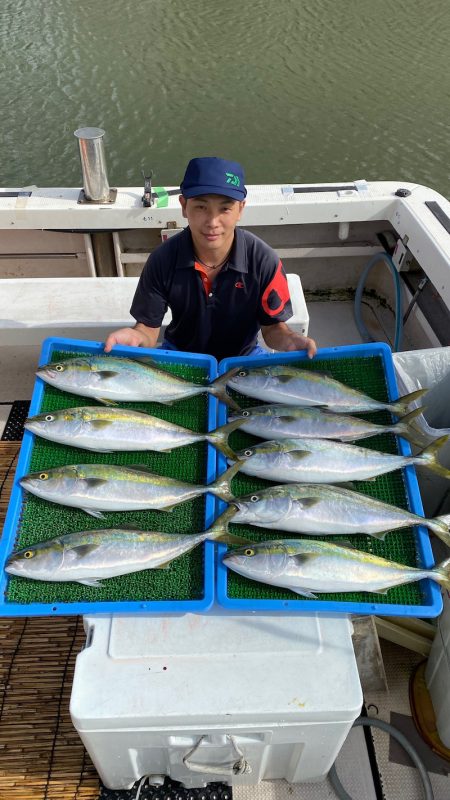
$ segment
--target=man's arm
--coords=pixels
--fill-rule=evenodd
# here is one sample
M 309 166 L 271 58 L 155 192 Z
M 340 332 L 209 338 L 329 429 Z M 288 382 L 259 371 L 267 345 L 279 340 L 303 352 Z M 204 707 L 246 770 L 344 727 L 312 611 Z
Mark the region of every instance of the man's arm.
M 142 323 L 138 323 L 132 328 L 123 328 L 113 332 L 106 339 L 104 350 L 106 353 L 110 352 L 113 346 L 117 344 L 128 345 L 128 346 L 152 348 L 156 347 L 160 330 L 160 327 L 156 328 L 149 327 Z
M 285 351 L 306 350 L 309 358 L 313 358 L 317 351 L 317 347 L 316 342 L 312 338 L 304 336 L 295 332 L 285 322 L 281 322 L 266 326 L 261 326 L 261 330 L 265 343 L 272 349 L 280 351 Z

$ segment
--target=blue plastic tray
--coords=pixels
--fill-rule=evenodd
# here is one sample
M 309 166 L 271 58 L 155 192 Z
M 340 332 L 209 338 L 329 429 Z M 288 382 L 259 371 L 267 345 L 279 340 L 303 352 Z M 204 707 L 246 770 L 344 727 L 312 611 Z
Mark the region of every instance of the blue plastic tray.
M 310 613 L 321 611 L 327 613 L 373 614 L 422 617 L 436 617 L 442 612 L 441 587 L 433 581 L 427 580 L 420 582 L 424 600 L 422 605 L 405 605 L 389 603 L 342 601 L 296 599 L 293 593 L 292 599 L 255 599 L 231 597 L 228 593 L 228 570 L 222 562 L 222 557 L 226 551 L 226 545 L 218 544 L 217 582 L 217 603 L 224 608 L 235 611 L 258 612 L 281 611 L 285 612 Z M 319 350 L 315 359 L 321 359 L 363 358 L 377 356 L 382 359 L 389 400 L 393 401 L 399 397 L 391 351 L 385 343 L 330 348 Z M 249 367 L 264 364 L 282 364 L 307 359 L 306 354 L 296 352 L 270 354 L 254 357 L 224 359 L 219 364 L 219 376 L 234 367 L 243 366 Z M 410 511 L 423 516 L 423 509 L 414 466 L 408 466 L 403 470 Z M 417 529 L 417 564 L 427 568 L 435 565 L 427 529 L 420 525 Z M 219 403 L 218 426 L 227 422 L 228 409 L 224 404 Z M 397 438 L 401 455 L 411 455 L 410 445 L 405 439 Z M 224 471 L 226 463 L 225 458 L 219 453 L 218 458 L 218 474 Z M 220 499 L 216 504 L 216 517 L 227 507 Z M 290 535 L 280 532 L 282 538 Z M 256 527 L 254 531 L 262 531 Z
M 215 546 L 213 541 L 203 543 L 204 560 L 203 571 L 204 578 L 203 597 L 191 600 L 145 601 L 108 601 L 45 603 L 27 603 L 8 602 L 6 594 L 9 577 L 3 569 L 9 555 L 14 550 L 25 494 L 18 481 L 28 472 L 34 441 L 34 435 L 25 430 L 3 532 L 0 542 L 0 616 L 33 616 L 105 613 L 131 613 L 135 612 L 164 614 L 171 613 L 204 612 L 210 608 L 214 601 L 214 562 Z M 157 349 L 153 350 L 116 346 L 112 355 L 127 356 L 150 356 L 163 365 L 169 363 L 177 363 L 204 368 L 211 382 L 217 375 L 217 361 L 210 356 Z M 55 351 L 98 354 L 103 353 L 104 343 L 60 338 L 48 338 L 43 343 L 39 361 L 40 366 L 50 361 Z M 41 379 L 36 378 L 29 412 L 30 416 L 39 413 L 44 395 L 46 385 Z M 208 443 L 205 482 L 209 483 L 214 480 L 216 468 L 216 450 Z M 214 496 L 207 494 L 205 498 L 205 529 L 213 522 L 215 506 Z M 208 396 L 208 431 L 216 428 L 217 402 L 215 398 Z M 81 404 L 85 401 L 74 396 L 74 405 Z M 95 520 L 91 525 L 85 527 L 95 527 Z

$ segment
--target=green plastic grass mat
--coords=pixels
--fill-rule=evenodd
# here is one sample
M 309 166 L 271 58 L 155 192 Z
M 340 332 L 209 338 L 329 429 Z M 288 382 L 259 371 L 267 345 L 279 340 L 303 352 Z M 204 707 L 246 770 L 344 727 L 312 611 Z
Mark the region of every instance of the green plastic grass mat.
M 92 588 L 73 582 L 52 583 L 11 576 L 7 587 L 7 601 L 28 604 L 37 602 L 58 604 L 76 602 L 119 601 L 194 600 L 203 598 L 203 545 L 174 560 L 166 570 L 149 570 L 104 580 L 102 588 Z M 27 493 L 23 508 L 14 550 L 19 549 L 67 533 L 86 530 L 125 526 L 146 530 L 189 534 L 203 531 L 205 527 L 205 495 L 178 505 L 171 512 L 147 511 L 105 513 L 105 520 L 97 519 L 80 510 L 52 503 Z M 202 442 L 178 448 L 169 453 L 145 452 L 97 453 L 54 443 L 36 436 L 28 472 L 39 471 L 62 465 L 96 463 L 131 465 L 144 464 L 154 472 L 176 478 L 188 483 L 206 484 L 207 443 Z M 171 406 L 154 403 L 120 403 L 122 407 L 143 411 L 199 432 L 207 432 L 208 398 L 206 394 L 178 401 Z M 40 412 L 73 407 L 100 405 L 95 400 L 63 392 L 46 384 Z M 208 384 L 207 369 L 190 365 L 159 362 L 164 369 L 196 383 Z M 90 354 L 59 351 L 53 353 L 52 361 Z
M 378 356 L 368 357 L 333 359 L 315 359 L 311 361 L 290 362 L 290 366 L 322 372 L 382 402 L 389 402 L 382 358 Z M 308 537 L 337 543 L 341 542 L 396 562 L 413 566 L 419 566 L 415 535 L 412 527 L 387 533 L 384 542 L 367 535 Z M 423 593 L 419 582 L 392 588 L 385 594 L 354 592 L 317 594 L 319 600 L 386 604 L 396 604 L 404 606 L 422 605 L 424 601 Z M 351 484 L 355 490 L 405 509 L 409 509 L 402 469 L 369 481 L 356 481 Z M 228 569 L 227 581 L 228 597 L 233 598 L 262 600 L 309 599 L 289 591 L 247 579 Z M 294 535 L 281 531 L 231 523 L 230 531 L 254 541 L 287 538 L 303 538 L 302 534 Z M 233 494 L 240 496 L 256 492 L 274 483 L 238 473 L 232 480 Z M 392 434 L 382 434 L 354 443 L 360 446 L 394 454 L 399 453 L 396 437 Z M 263 441 L 241 431 L 236 431 L 230 437 L 230 445 L 236 451 Z M 389 412 L 381 411 L 357 415 L 378 424 L 391 424 L 395 419 Z M 260 405 L 261 401 L 233 392 L 232 395 L 242 408 Z

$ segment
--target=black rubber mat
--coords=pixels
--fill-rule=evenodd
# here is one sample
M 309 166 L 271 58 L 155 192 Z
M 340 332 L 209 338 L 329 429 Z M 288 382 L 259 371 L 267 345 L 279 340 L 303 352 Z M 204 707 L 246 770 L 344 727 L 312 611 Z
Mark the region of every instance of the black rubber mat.
M 1 438 L 2 441 L 19 441 L 23 438 L 24 428 L 24 424 L 28 414 L 30 403 L 29 401 L 14 401 Z
M 121 791 L 108 789 L 102 785 L 98 800 L 134 800 L 138 794 L 139 800 L 232 800 L 232 788 L 224 783 L 210 783 L 207 787 L 194 789 L 190 788 L 186 788 L 181 784 L 166 777 L 163 786 L 150 786 L 146 783 L 142 784 L 139 795 L 139 781 L 131 789 Z

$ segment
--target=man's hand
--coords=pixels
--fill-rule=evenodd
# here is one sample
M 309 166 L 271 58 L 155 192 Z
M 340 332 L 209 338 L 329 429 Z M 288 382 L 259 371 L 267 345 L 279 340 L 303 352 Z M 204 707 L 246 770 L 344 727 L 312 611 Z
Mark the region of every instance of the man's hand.
M 306 350 L 309 358 L 311 359 L 317 354 L 317 346 L 315 340 L 309 337 L 305 337 L 292 331 L 291 335 L 282 349 L 286 351 L 302 350 Z
M 281 322 L 273 325 L 263 326 L 261 329 L 264 340 L 269 347 L 275 350 L 289 352 L 287 351 L 306 350 L 309 358 L 313 358 L 317 351 L 317 346 L 315 340 L 297 333 L 291 329 L 286 323 Z
M 135 347 L 141 347 L 154 348 L 157 343 L 160 328 L 151 328 L 138 322 L 135 327 L 123 328 L 113 332 L 106 338 L 104 350 L 106 353 L 110 352 L 114 345 L 118 344 Z

